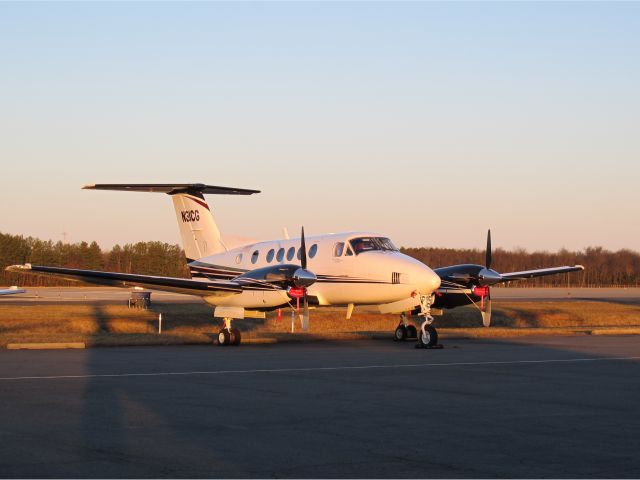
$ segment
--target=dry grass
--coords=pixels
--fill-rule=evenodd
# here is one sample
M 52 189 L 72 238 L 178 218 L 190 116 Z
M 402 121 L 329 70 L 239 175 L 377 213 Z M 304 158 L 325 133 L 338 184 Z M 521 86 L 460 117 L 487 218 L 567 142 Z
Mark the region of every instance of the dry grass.
M 27 305 L 0 305 L 0 347 L 9 343 L 32 342 L 84 342 L 88 345 L 133 345 L 187 343 L 210 343 L 216 336 L 219 326 L 212 318 L 212 309 L 205 304 L 189 303 L 155 303 L 152 311 L 137 310 L 118 305 L 88 304 L 34 304 Z M 621 332 L 616 327 L 637 327 L 628 331 L 637 333 L 640 322 L 640 305 L 582 301 L 494 302 L 492 329 L 482 329 L 479 312 L 473 307 L 460 308 L 446 312 L 444 316 L 436 319 L 436 325 L 444 335 L 461 333 L 463 329 L 470 336 L 502 336 L 537 333 L 570 333 L 574 331 L 584 331 L 586 327 L 600 327 L 599 332 Z M 396 315 L 378 315 L 373 309 L 361 308 L 356 310 L 351 320 L 345 320 L 345 309 L 312 309 L 310 334 L 305 337 L 358 338 L 357 334 L 376 332 L 386 335 L 391 333 L 399 321 Z M 292 329 L 290 312 L 284 311 L 280 321 L 275 313 L 269 313 L 266 319 L 247 319 L 238 323 L 245 339 L 254 340 L 267 337 L 288 338 L 287 334 Z M 158 312 L 163 314 L 163 335 L 157 335 Z M 296 317 L 296 331 L 300 332 L 300 323 Z
M 506 302 L 493 302 L 492 326 L 514 328 L 552 328 L 585 327 L 640 326 L 640 305 L 635 304 L 594 301 L 556 301 Z M 473 327 L 478 326 L 480 322 L 478 310 L 472 306 L 447 311 L 444 316 L 437 320 L 439 326 L 460 327 Z

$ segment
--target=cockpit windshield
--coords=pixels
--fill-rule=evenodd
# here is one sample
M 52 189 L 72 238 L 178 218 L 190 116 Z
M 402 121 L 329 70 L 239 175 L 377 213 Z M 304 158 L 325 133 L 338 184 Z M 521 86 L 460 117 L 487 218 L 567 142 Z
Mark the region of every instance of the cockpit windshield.
M 381 237 L 358 237 L 350 240 L 350 244 L 357 255 L 367 251 L 398 251 L 398 248 L 392 243 L 390 239 Z

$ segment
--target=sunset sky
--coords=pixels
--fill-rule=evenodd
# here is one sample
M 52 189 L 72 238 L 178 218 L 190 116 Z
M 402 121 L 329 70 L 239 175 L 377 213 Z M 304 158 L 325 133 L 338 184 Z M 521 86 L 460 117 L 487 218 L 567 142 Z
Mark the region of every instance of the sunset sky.
M 369 229 L 390 236 L 398 246 L 483 247 L 487 228 L 491 228 L 495 247 L 555 250 L 600 245 L 610 249 L 640 249 L 640 3 L 520 2 L 476 3 L 293 2 L 271 3 L 86 3 L 0 3 L 0 155 L 1 159 L 0 232 L 58 240 L 96 240 L 104 247 L 142 240 L 180 241 L 170 200 L 165 195 L 82 191 L 82 184 L 118 182 L 195 182 L 260 189 L 263 193 L 249 197 L 208 197 L 222 232 L 260 239 L 278 238 L 284 225 L 293 233 L 303 224 L 308 234 Z

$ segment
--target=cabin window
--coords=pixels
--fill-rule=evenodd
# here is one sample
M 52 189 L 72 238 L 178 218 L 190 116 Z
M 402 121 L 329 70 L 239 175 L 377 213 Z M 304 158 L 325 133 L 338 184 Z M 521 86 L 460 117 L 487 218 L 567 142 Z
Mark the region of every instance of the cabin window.
M 242 260 L 242 255 L 241 253 L 237 255 L 235 259 L 236 264 L 240 264 Z
M 287 253 L 287 260 L 291 261 L 293 258 L 295 254 L 295 247 L 290 247 Z
M 299 248 L 298 248 L 296 256 L 298 260 L 301 260 L 302 256 L 301 251 L 303 249 Z
M 317 252 L 318 248 L 317 244 L 314 244 L 310 247 L 309 252 L 309 258 L 314 258 Z
M 251 263 L 254 264 L 258 261 L 259 255 L 259 251 L 257 250 L 253 252 L 251 259 Z
M 284 248 L 280 248 L 277 253 L 276 257 L 278 261 L 278 262 L 282 262 L 284 258 L 284 252 L 285 252 Z
M 273 260 L 275 254 L 275 250 L 274 249 L 270 249 L 267 254 L 266 258 L 267 262 L 271 263 Z
M 340 257 L 343 255 L 344 251 L 344 246 L 345 246 L 344 242 L 337 242 L 334 246 L 334 256 L 336 257 Z

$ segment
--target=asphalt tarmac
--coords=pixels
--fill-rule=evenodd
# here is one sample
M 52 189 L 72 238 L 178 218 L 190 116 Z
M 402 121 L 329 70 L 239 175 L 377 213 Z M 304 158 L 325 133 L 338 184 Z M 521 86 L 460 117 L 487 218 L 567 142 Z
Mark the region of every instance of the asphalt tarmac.
M 221 348 L 212 346 L 150 347 L 55 351 L 0 351 L 0 476 L 5 477 L 472 477 L 640 477 L 640 336 L 580 337 L 533 337 L 493 340 L 448 340 L 443 350 L 414 350 L 413 345 L 382 341 L 263 345 Z

